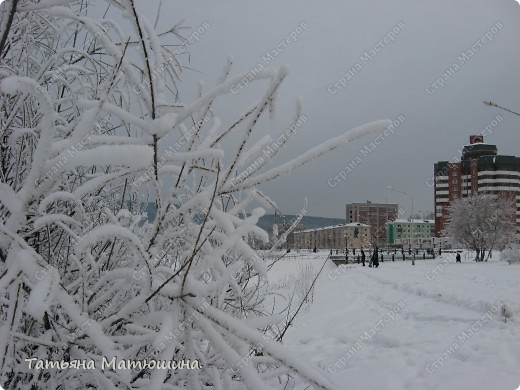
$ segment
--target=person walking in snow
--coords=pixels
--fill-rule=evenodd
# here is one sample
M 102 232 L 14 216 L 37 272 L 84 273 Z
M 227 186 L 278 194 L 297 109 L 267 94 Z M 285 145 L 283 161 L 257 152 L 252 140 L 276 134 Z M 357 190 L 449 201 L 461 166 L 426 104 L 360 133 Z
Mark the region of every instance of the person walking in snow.
M 378 256 L 378 252 L 377 246 L 374 251 L 371 260 L 372 265 L 373 263 L 373 267 L 377 268 L 379 265 Z
M 362 265 L 365 266 L 365 263 L 366 257 L 364 252 L 362 248 L 361 250 L 361 255 Z
M 457 252 L 456 258 L 456 262 L 461 262 L 461 257 L 459 252 Z

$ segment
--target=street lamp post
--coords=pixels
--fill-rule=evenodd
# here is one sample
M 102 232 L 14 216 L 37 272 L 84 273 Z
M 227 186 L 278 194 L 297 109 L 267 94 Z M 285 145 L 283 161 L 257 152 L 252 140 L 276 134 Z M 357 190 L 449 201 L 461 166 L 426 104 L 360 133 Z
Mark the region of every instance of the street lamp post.
M 401 193 L 410 197 L 411 199 L 411 215 L 410 219 L 411 223 L 411 229 L 410 233 L 411 237 L 410 244 L 410 248 L 413 249 L 412 247 L 414 234 L 413 213 L 413 203 L 414 205 L 413 199 L 413 195 L 410 194 L 406 192 L 398 190 L 391 186 L 387 186 L 387 190 L 388 189 Z
M 514 114 L 520 116 L 520 113 L 518 113 L 507 108 L 501 106 L 491 101 L 488 102 L 484 101 L 484 104 L 489 106 L 496 107 Z

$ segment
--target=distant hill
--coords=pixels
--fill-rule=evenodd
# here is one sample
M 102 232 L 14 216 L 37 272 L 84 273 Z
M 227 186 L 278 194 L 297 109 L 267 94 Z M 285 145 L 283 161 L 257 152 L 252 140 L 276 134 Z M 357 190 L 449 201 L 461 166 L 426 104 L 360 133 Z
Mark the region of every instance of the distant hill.
M 304 216 L 301 222 L 305 229 L 311 229 L 334 225 L 343 224 L 345 223 L 345 219 L 341 218 L 329 218 L 310 216 Z M 274 214 L 266 214 L 259 219 L 258 226 L 267 231 L 271 232 L 274 221 Z M 155 204 L 149 202 L 146 208 L 146 213 L 148 217 L 148 222 L 151 223 L 155 219 L 156 213 Z M 278 224 L 286 223 L 290 223 L 296 219 L 296 215 L 285 215 L 282 217 L 277 214 L 276 220 Z
M 330 218 L 310 216 L 304 216 L 301 222 L 305 229 L 311 229 L 334 225 L 343 224 L 345 223 L 345 219 L 341 218 Z M 258 226 L 269 232 L 271 232 L 274 221 L 274 215 L 270 214 L 266 214 L 259 219 Z M 276 221 L 279 225 L 285 221 L 285 223 L 290 223 L 296 219 L 296 215 L 285 215 L 282 217 L 278 216 L 276 217 Z

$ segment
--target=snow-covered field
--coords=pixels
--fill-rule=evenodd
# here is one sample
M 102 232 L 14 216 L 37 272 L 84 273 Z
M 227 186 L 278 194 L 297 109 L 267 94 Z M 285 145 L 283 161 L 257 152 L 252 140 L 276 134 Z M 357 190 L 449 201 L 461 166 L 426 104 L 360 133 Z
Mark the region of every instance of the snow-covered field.
M 284 338 L 284 344 L 306 360 L 317 365 L 327 372 L 340 389 L 433 389 L 479 389 L 514 390 L 520 385 L 520 267 L 498 261 L 498 253 L 490 262 L 476 263 L 471 260 L 471 254 L 463 254 L 463 263 L 454 263 L 454 255 L 445 254 L 434 260 L 417 260 L 415 267 L 408 261 L 384 262 L 376 269 L 355 264 L 337 267 L 329 260 L 315 286 L 314 302 L 301 313 Z M 313 264 L 316 270 L 320 270 L 327 253 L 296 256 L 277 263 L 270 272 L 270 278 L 274 281 L 280 280 L 288 274 L 297 274 L 301 264 Z

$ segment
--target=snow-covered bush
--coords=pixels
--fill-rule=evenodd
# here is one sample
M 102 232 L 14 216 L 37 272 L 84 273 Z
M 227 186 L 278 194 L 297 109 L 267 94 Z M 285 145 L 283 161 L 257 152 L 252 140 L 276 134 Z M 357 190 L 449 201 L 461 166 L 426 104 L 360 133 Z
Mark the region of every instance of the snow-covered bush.
M 504 322 L 505 323 L 513 317 L 513 314 L 511 310 L 507 305 L 503 304 L 501 307 L 500 311 L 502 319 Z
M 390 123 L 381 120 L 346 132 L 277 167 L 269 166 L 270 160 L 254 164 L 272 140 L 268 135 L 252 143 L 253 131 L 275 105 L 275 98 L 287 69 L 258 71 L 250 81 L 267 80 L 267 85 L 246 112 L 238 112 L 234 121 L 223 122 L 214 110 L 215 102 L 247 75 L 232 75 L 230 61 L 215 86 L 206 89 L 200 84 L 196 100 L 183 101 L 177 87 L 184 69 L 182 53 L 162 44 L 160 39 L 182 37 L 181 25 L 160 33 L 136 8 L 134 0 L 81 1 L 63 0 L 5 0 L 0 6 L 0 356 L 0 383 L 6 388 L 193 389 L 212 388 L 228 389 L 280 387 L 288 375 L 320 389 L 333 386 L 323 373 L 288 352 L 263 332 L 280 317 L 271 316 L 262 304 L 267 266 L 246 241 L 250 236 L 267 241 L 267 233 L 255 226 L 264 209 L 258 207 L 247 217 L 244 211 L 259 205 L 271 204 L 256 186 L 287 173 L 326 152 L 371 131 L 380 131 Z M 92 367 L 34 369 L 37 363 L 46 361 L 96 365 Z M 154 369 L 153 363 L 183 360 L 191 361 L 178 370 Z M 226 145 L 239 140 L 235 153 L 225 155 Z M 120 24 L 102 15 L 108 7 Z M 127 362 L 142 364 L 131 369 L 117 369 Z M 292 125 L 303 115 L 298 105 Z M 102 370 L 104 361 L 119 363 Z
M 510 264 L 520 264 L 520 246 L 517 244 L 515 244 L 501 252 L 500 257 L 501 260 L 506 261 Z
M 294 280 L 294 287 L 296 294 L 300 301 L 302 300 L 306 303 L 312 303 L 314 295 L 314 286 L 313 284 L 317 274 L 312 264 L 307 264 L 305 265 L 299 265 L 297 274 Z

